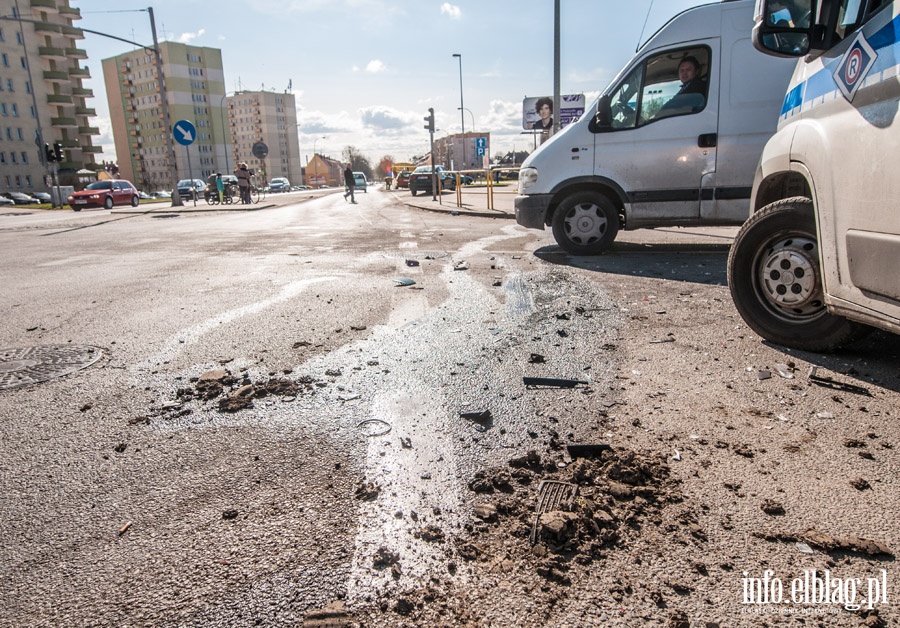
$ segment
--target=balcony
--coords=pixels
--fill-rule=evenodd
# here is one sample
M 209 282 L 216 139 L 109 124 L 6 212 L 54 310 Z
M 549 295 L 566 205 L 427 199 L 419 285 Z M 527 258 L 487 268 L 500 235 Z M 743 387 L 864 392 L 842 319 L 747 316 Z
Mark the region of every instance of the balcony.
M 71 95 L 61 94 L 47 94 L 47 104 L 73 104 L 73 100 Z
M 47 46 L 39 46 L 38 51 L 39 55 L 45 58 L 63 61 L 66 59 L 66 51 L 62 48 Z
M 43 71 L 43 76 L 44 80 L 57 83 L 68 83 L 70 79 L 68 72 L 64 71 Z
M 77 139 L 63 139 L 58 142 L 65 148 L 79 148 L 80 144 Z
M 72 92 L 73 96 L 83 97 L 88 98 L 93 98 L 94 94 L 93 90 L 89 88 L 77 87 L 73 87 Z
M 57 34 L 61 32 L 61 28 L 60 25 L 51 23 L 43 22 L 33 24 L 35 31 L 39 33 L 55 33 Z
M 64 35 L 71 37 L 74 39 L 84 39 L 85 37 L 84 32 L 81 28 L 64 25 L 60 25 L 60 32 Z
M 73 20 L 80 20 L 81 16 L 80 9 L 73 7 L 59 7 L 59 14 L 67 17 Z
M 75 118 L 63 117 L 52 117 L 50 120 L 51 125 L 56 127 L 67 128 L 72 128 L 77 127 L 77 123 Z
M 65 160 L 59 164 L 59 170 L 77 170 L 82 168 L 82 162 L 78 162 L 70 160 Z
M 80 107 L 76 106 L 75 110 L 75 114 L 78 115 L 92 116 L 96 116 L 96 109 L 87 107 Z
M 56 4 L 55 0 L 30 0 L 30 6 L 34 9 L 38 9 L 46 11 L 55 14 L 59 12 L 59 10 Z
M 88 55 L 86 51 L 82 49 L 76 48 L 66 48 L 65 53 L 68 58 L 83 59 L 87 59 Z
M 75 67 L 69 69 L 68 72 L 70 77 L 90 78 L 91 76 L 89 68 L 85 67 Z
M 100 131 L 98 127 L 84 126 L 78 126 L 78 133 L 82 135 L 99 135 Z
M 85 146 L 81 147 L 82 153 L 87 153 L 98 154 L 103 152 L 103 148 L 100 146 L 95 146 L 91 145 L 89 146 Z

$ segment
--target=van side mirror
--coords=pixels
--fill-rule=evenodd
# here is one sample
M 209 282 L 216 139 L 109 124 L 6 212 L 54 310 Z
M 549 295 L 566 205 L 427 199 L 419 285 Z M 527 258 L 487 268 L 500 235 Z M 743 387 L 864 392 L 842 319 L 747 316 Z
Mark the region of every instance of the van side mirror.
M 755 22 L 752 32 L 753 45 L 760 51 L 772 55 L 786 57 L 797 57 L 806 55 L 810 51 L 813 38 L 812 17 L 816 11 L 816 0 L 759 0 L 754 18 Z
M 612 129 L 612 117 L 610 99 L 609 95 L 604 95 L 599 98 L 596 111 L 594 116 L 589 124 L 589 130 L 593 133 L 605 132 Z

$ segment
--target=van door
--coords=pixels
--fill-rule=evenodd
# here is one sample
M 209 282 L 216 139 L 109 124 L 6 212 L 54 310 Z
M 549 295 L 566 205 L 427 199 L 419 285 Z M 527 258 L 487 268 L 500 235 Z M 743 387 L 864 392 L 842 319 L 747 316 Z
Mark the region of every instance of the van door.
M 840 27 L 852 28 L 855 23 L 866 22 L 857 32 L 845 34 L 845 40 L 822 56 L 823 73 L 835 91 L 829 95 L 840 107 L 825 108 L 828 97 L 815 100 L 810 113 L 831 141 L 824 148 L 832 154 L 821 156 L 827 169 L 814 175 L 823 241 L 832 237 L 837 251 L 838 269 L 828 274 L 829 258 L 824 259 L 827 293 L 847 303 L 836 303 L 837 308 L 851 304 L 856 311 L 876 313 L 900 321 L 900 274 L 897 270 L 897 261 L 900 257 L 900 179 L 896 175 L 896 159 L 900 142 L 900 95 L 896 73 L 900 3 L 876 3 L 877 11 L 869 5 L 870 15 L 855 15 L 861 5 L 849 0 L 842 0 Z
M 702 179 L 715 170 L 719 80 L 719 38 L 710 38 L 660 52 L 656 51 L 641 60 L 610 93 L 612 128 L 597 135 L 595 142 L 595 174 L 618 182 L 627 194 L 626 223 L 629 228 L 657 223 L 692 222 L 699 218 Z M 686 67 L 694 65 L 694 77 L 685 82 Z

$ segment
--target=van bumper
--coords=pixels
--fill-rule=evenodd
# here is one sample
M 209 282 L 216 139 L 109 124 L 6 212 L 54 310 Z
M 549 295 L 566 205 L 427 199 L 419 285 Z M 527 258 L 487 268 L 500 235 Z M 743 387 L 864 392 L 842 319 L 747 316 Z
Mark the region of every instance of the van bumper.
M 544 230 L 546 222 L 546 216 L 552 197 L 550 194 L 541 194 L 537 195 L 517 195 L 514 200 L 516 222 L 520 225 L 528 228 Z

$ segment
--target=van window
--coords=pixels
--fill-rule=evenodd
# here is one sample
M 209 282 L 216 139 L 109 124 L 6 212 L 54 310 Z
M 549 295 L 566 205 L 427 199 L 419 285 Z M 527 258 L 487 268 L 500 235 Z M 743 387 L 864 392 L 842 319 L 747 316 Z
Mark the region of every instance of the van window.
M 708 91 L 708 76 L 710 64 L 710 50 L 706 47 L 695 47 L 669 51 L 649 57 L 633 69 L 614 90 L 610 97 L 613 129 L 626 129 L 647 124 L 663 118 L 697 113 L 705 108 Z

